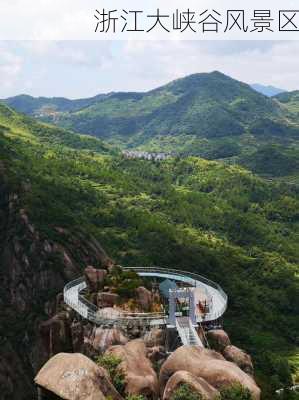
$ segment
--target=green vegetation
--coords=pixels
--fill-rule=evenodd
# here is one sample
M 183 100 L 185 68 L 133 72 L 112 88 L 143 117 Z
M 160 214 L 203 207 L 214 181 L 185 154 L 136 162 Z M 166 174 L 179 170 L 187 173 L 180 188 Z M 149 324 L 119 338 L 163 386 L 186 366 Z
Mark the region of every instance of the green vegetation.
M 296 122 L 297 120 L 298 122 L 299 110 L 299 91 L 297 90 L 298 91 L 286 92 L 282 93 L 274 97 L 285 107 L 285 108 L 288 113 L 288 117 Z
M 100 152 L 103 154 L 107 154 L 112 152 L 112 148 L 100 140 L 90 136 L 74 134 L 74 133 L 58 127 L 38 122 L 30 118 L 20 114 L 5 106 L 0 104 L 0 135 L 11 132 L 29 143 L 36 143 L 37 139 L 40 145 L 45 144 L 45 145 L 62 146 L 66 146 L 70 149 L 83 151 L 89 151 L 91 155 L 95 152 Z
M 252 396 L 249 389 L 245 388 L 239 384 L 235 384 L 230 386 L 223 388 L 220 392 L 219 400 L 252 400 Z M 201 400 L 205 398 L 195 391 L 194 391 L 190 385 L 186 384 L 181 384 L 171 397 L 171 400 Z
M 173 394 L 171 397 L 171 400 L 202 400 L 202 396 L 200 396 L 200 394 L 195 392 L 188 384 L 183 384 L 179 386 L 179 387 Z
M 119 393 L 123 394 L 125 382 L 125 377 L 124 375 L 118 368 L 121 362 L 121 359 L 111 354 L 106 354 L 97 358 L 95 361 L 98 365 L 102 367 L 107 371 L 114 386 Z
M 145 396 L 139 395 L 130 395 L 126 397 L 126 400 L 147 400 L 143 397 Z
M 299 111 L 298 92 L 284 93 L 273 98 L 269 98 L 257 92 L 247 85 L 218 72 L 207 74 L 195 74 L 172 82 L 157 89 L 144 93 L 113 93 L 89 99 L 77 100 L 34 98 L 27 96 L 18 96 L 5 102 L 18 110 L 75 131 L 100 137 L 119 147 L 136 148 L 142 150 L 172 152 L 181 156 L 194 155 L 209 159 L 219 159 L 241 164 L 260 174 L 267 174 L 274 177 L 286 177 L 293 182 L 299 184 L 299 176 L 293 164 L 298 160 L 299 144 L 299 128 L 298 119 Z M 279 145 L 279 160 L 286 160 L 286 169 L 280 161 L 269 163 L 267 159 L 269 153 L 267 146 Z M 262 160 L 266 157 L 265 170 Z
M 68 144 L 69 132 L 37 123 L 29 118 L 20 116 L 5 106 L 0 106 L 0 143 L 1 170 L 11 191 L 17 193 L 33 224 L 47 240 L 58 240 L 55 227 L 62 227 L 72 232 L 82 231 L 87 235 L 92 234 L 98 239 L 109 254 L 120 264 L 127 266 L 149 266 L 153 265 L 190 270 L 204 275 L 218 282 L 229 295 L 229 307 L 225 317 L 225 326 L 232 338 L 233 343 L 250 352 L 256 365 L 260 383 L 270 399 L 275 389 L 288 384 L 291 375 L 280 364 L 280 357 L 286 354 L 290 357 L 298 352 L 299 298 L 298 294 L 299 226 L 299 204 L 298 189 L 294 186 L 267 181 L 236 165 L 226 165 L 193 157 L 182 159 L 170 159 L 160 164 L 141 160 L 126 160 L 111 152 L 99 141 L 92 139 L 99 150 L 90 149 L 89 144 L 83 143 L 84 150 L 79 151 L 83 138 L 74 134 L 72 143 Z M 269 351 L 276 360 L 271 367 L 278 380 L 271 382 L 269 390 L 268 366 L 261 355 Z
M 270 176 L 283 177 L 298 174 L 299 168 L 299 148 L 287 148 L 283 146 L 279 145 L 264 145 L 254 152 L 250 153 L 243 157 L 242 163 L 254 172 L 257 173 Z
M 122 300 L 127 300 L 135 298 L 136 294 L 136 289 L 142 285 L 142 280 L 135 271 L 125 271 L 118 267 L 114 267 L 107 277 L 105 281 L 105 285 L 109 286 L 115 293 L 119 294 Z
M 278 396 L 276 396 L 276 399 L 283 400 L 298 400 L 299 398 L 299 393 L 298 391 L 288 390 L 290 389 L 286 389 Z
M 56 115 L 54 113 L 75 111 L 89 106 L 98 101 L 103 97 L 103 95 L 99 95 L 92 98 L 74 100 L 70 100 L 65 98 L 57 97 L 51 98 L 41 97 L 35 98 L 31 96 L 27 95 L 20 95 L 6 100 L 5 101 L 6 104 L 25 114 L 35 116 L 39 116 L 51 114 Z
M 235 384 L 221 390 L 220 392 L 221 396 L 221 400 L 252 400 L 252 396 L 249 390 L 249 389 L 243 387 L 243 386 L 239 384 Z
M 268 394 L 269 398 L 274 388 L 278 389 L 290 387 L 292 384 L 292 369 L 290 365 L 286 359 L 272 352 L 264 352 L 256 357 L 256 362 L 262 372 L 263 376 L 261 376 L 261 372 L 257 378 L 262 378 L 263 381 L 266 382 L 263 388 L 264 390 L 264 395 Z

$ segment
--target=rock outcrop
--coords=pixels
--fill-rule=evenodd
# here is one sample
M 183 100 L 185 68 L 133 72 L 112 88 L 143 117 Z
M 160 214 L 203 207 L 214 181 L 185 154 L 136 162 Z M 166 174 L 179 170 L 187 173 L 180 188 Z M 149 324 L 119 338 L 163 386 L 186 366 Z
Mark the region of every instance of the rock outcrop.
M 34 399 L 35 394 L 36 394 L 31 380 L 27 372 L 26 365 L 20 356 L 15 350 L 8 339 L 1 337 L 0 342 L 0 390 L 1 388 L 0 398 L 5 400 L 12 399 Z
M 112 354 L 118 357 L 122 360 L 118 368 L 118 369 L 124 373 L 125 377 L 125 393 L 128 395 L 142 395 L 148 399 L 157 399 L 159 394 L 159 386 L 157 376 L 149 360 L 146 356 L 147 350 L 145 344 L 140 338 L 129 342 L 123 346 L 114 346 L 107 350 L 106 354 Z
M 73 352 L 77 353 L 78 352 L 84 352 L 84 327 L 81 322 L 72 321 L 70 328 L 71 334 L 71 339 Z
M 211 347 L 212 348 L 217 351 L 222 352 L 225 348 L 225 347 L 230 345 L 231 343 L 228 335 L 225 331 L 221 329 L 216 329 L 218 330 L 214 330 L 208 331 L 207 336 L 208 341 Z
M 144 335 L 143 339 L 147 347 L 161 346 L 165 345 L 165 330 L 161 329 L 154 328 L 152 329 Z
M 22 400 L 34 398 L 35 388 L 33 381 L 34 375 L 47 360 L 49 349 L 44 350 L 44 343 L 49 341 L 49 325 L 40 337 L 39 327 L 44 320 L 52 318 L 56 310 L 57 301 L 61 306 L 61 294 L 56 300 L 56 295 L 62 292 L 64 285 L 69 281 L 76 278 L 82 274 L 82 265 L 94 265 L 104 269 L 111 261 L 96 239 L 90 235 L 77 229 L 73 232 L 61 227 L 48 227 L 52 235 L 46 236 L 45 232 L 41 233 L 33 221 L 29 212 L 24 206 L 22 197 L 17 190 L 23 193 L 30 190 L 30 184 L 22 185 L 17 189 L 15 184 L 13 192 L 0 171 L 0 252 L 1 266 L 0 271 L 1 289 L 0 308 L 4 311 L 0 316 L 0 326 L 9 328 L 9 337 L 14 337 L 13 341 L 9 340 L 11 349 L 11 354 L 15 354 L 18 359 L 18 368 L 15 368 L 13 356 L 0 360 L 0 368 L 1 394 L 11 391 L 10 379 L 7 371 L 15 371 L 11 375 L 14 388 L 13 393 L 6 397 L 11 400 Z M 60 329 L 55 330 L 59 323 L 52 321 L 52 331 L 58 333 Z M 58 342 L 52 347 L 59 351 Z M 1 357 L 3 352 L 1 343 Z
M 138 302 L 141 308 L 144 312 L 146 312 L 150 311 L 150 309 L 153 303 L 153 298 L 152 294 L 149 290 L 144 287 L 141 286 L 136 289 L 137 298 L 137 302 Z
M 92 292 L 96 292 L 102 289 L 104 285 L 104 281 L 107 274 L 107 271 L 103 269 L 97 269 L 91 266 L 89 266 L 85 268 L 84 273 L 85 280 L 90 291 Z
M 165 347 L 161 346 L 155 346 L 147 349 L 147 357 L 149 358 L 151 362 L 161 362 L 161 361 L 166 359 L 167 355 L 166 352 Z
M 216 400 L 220 395 L 219 391 L 212 387 L 208 382 L 201 378 L 197 377 L 186 371 L 176 371 L 171 377 L 168 381 L 165 388 L 163 396 L 163 400 L 170 400 L 177 389 L 183 384 L 187 384 L 192 390 L 200 395 L 202 399 L 209 400 Z
M 258 400 L 260 397 L 260 390 L 253 379 L 233 363 L 226 361 L 222 355 L 214 351 L 201 348 L 194 346 L 182 346 L 172 353 L 161 367 L 159 380 L 160 382 L 160 390 L 162 394 L 169 378 L 177 371 L 186 371 L 197 377 L 200 377 L 207 381 L 210 385 L 218 389 L 228 386 L 234 383 L 239 383 L 250 390 L 254 399 Z
M 55 394 L 65 400 L 103 400 L 108 397 L 114 400 L 122 400 L 122 398 L 113 386 L 110 381 L 106 371 L 102 368 L 96 365 L 93 361 L 81 354 L 76 353 L 72 354 L 64 353 L 59 353 L 53 357 L 44 365 L 35 378 L 35 383 L 40 387 Z
M 124 345 L 128 342 L 128 338 L 124 334 L 119 328 L 105 329 L 98 327 L 93 327 L 92 331 L 89 337 L 85 337 L 85 343 L 89 343 L 93 348 L 95 350 L 99 353 L 103 353 L 110 347 L 114 345 Z
M 114 293 L 105 292 L 101 292 L 97 294 L 97 306 L 100 308 L 113 307 L 118 304 L 119 304 L 120 300 L 120 296 L 118 294 Z
M 72 351 L 73 348 L 71 340 L 71 332 L 70 325 L 71 321 L 70 314 L 64 311 L 59 313 L 47 321 L 42 323 L 39 328 L 44 345 L 44 348 L 47 353 L 47 359 L 58 353 L 64 351 Z
M 226 360 L 230 361 L 234 363 L 239 366 L 240 370 L 241 369 L 248 374 L 253 375 L 254 371 L 252 360 L 250 355 L 245 352 L 241 349 L 235 346 L 231 345 L 226 347 L 222 353 Z

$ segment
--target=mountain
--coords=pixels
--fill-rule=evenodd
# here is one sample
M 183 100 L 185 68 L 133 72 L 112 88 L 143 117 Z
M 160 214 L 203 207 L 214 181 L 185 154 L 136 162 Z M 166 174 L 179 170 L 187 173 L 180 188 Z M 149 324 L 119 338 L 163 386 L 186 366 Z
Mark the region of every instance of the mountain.
M 265 95 L 266 96 L 271 97 L 277 95 L 281 93 L 286 92 L 285 90 L 274 87 L 275 86 L 267 85 L 267 86 L 259 84 L 255 83 L 257 84 L 251 84 L 250 86 L 255 90 L 260 93 Z
M 39 117 L 43 117 L 49 115 L 54 115 L 58 112 L 71 112 L 76 111 L 82 108 L 87 107 L 95 103 L 106 95 L 98 95 L 92 98 L 72 100 L 66 98 L 60 97 L 49 98 L 45 97 L 34 97 L 27 95 L 22 94 L 2 101 L 6 103 L 9 106 L 23 113 L 33 116 Z
M 279 98 L 269 98 L 257 92 L 248 85 L 217 72 L 191 75 L 145 93 L 112 93 L 85 100 L 83 108 L 77 109 L 83 100 L 78 100 L 79 103 L 69 103 L 67 112 L 56 103 L 56 111 L 40 114 L 41 106 L 36 98 L 36 108 L 29 107 L 31 113 L 46 121 L 51 122 L 68 129 L 101 138 L 108 142 L 123 148 L 131 148 L 143 150 L 172 152 L 181 155 L 195 155 L 210 159 L 225 159 L 243 164 L 249 152 L 254 158 L 254 153 L 262 146 L 275 144 L 287 148 L 294 146 L 298 147 L 299 133 L 299 121 L 289 118 L 289 112 Z M 18 98 L 4 100 L 20 111 L 24 111 L 27 106 L 20 107 Z M 273 176 L 277 175 L 274 169 Z
M 289 118 L 295 122 L 297 122 L 299 117 L 299 91 L 291 91 L 293 92 L 289 92 L 278 94 L 280 95 L 275 96 L 275 99 L 280 102 L 285 109 L 286 112 Z
M 21 400 L 36 398 L 33 377 L 45 360 L 45 339 L 42 335 L 41 323 L 51 316 L 51 310 L 59 301 L 64 284 L 80 275 L 86 265 L 101 266 L 109 256 L 123 266 L 158 266 L 194 271 L 218 282 L 229 296 L 229 307 L 225 317 L 225 325 L 234 343 L 252 354 L 265 399 L 272 399 L 274 390 L 289 383 L 291 374 L 287 358 L 295 355 L 298 342 L 298 277 L 299 195 L 296 187 L 267 181 L 240 167 L 201 159 L 197 157 L 171 158 L 159 163 L 144 160 L 126 159 L 94 138 L 87 138 L 65 130 L 38 122 L 1 104 L 0 109 L 0 256 L 1 263 L 0 318 L 0 338 L 1 346 L 0 369 L 1 394 L 4 399 Z M 74 350 L 66 340 L 61 345 L 61 351 L 68 352 Z M 56 320 L 52 334 L 58 331 L 63 339 L 63 330 Z
M 9 131 L 13 129 L 20 135 L 24 135 L 29 141 L 38 139 L 41 142 L 51 143 L 53 145 L 65 145 L 75 150 L 79 150 L 94 151 L 104 153 L 116 151 L 99 139 L 86 135 L 76 135 L 72 132 L 66 130 L 53 125 L 39 122 L 25 115 L 17 113 L 12 109 L 0 104 L 0 111 L 1 115 L 0 126 L 0 132 L 3 133 L 8 129 Z M 10 124 L 8 128 L 6 128 L 6 124 Z
M 197 137 L 207 138 L 240 136 L 256 118 L 282 117 L 279 105 L 254 91 L 247 85 L 232 79 L 218 72 L 208 74 L 196 74 L 172 82 L 159 88 L 146 93 L 114 93 L 103 97 L 98 101 L 77 111 L 65 113 L 63 109 L 54 117 L 49 114 L 49 120 L 53 119 L 56 123 L 82 133 L 88 133 L 111 140 L 115 137 L 120 137 L 125 141 L 129 141 L 134 143 L 145 142 L 154 137 L 163 136 L 193 135 Z M 8 104 L 12 104 L 13 100 L 6 100 Z M 15 102 L 14 107 L 22 111 Z

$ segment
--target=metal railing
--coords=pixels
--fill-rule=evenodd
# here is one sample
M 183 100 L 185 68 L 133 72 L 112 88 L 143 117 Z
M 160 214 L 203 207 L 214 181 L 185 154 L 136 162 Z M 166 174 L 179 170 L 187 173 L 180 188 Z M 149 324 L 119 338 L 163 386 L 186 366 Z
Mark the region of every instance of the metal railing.
M 204 346 L 195 329 L 190 318 L 186 317 L 179 317 L 177 318 L 176 319 L 176 328 L 179 335 L 181 339 L 183 345 L 195 345 L 200 347 L 204 347 Z
M 64 288 L 64 302 L 76 311 L 83 317 L 99 325 L 113 325 L 122 326 L 138 322 L 143 325 L 162 325 L 166 324 L 166 315 L 163 313 L 137 313 L 121 311 L 119 318 L 108 318 L 101 315 L 101 310 L 97 306 L 86 299 L 86 297 L 79 293 L 87 287 L 84 277 L 81 277 L 66 284 Z
M 89 301 L 80 293 L 87 287 L 84 277 L 81 277 L 66 284 L 64 288 L 64 302 L 79 313 L 82 317 L 100 325 L 126 326 L 129 324 L 136 323 L 144 325 L 163 325 L 167 323 L 167 316 L 163 313 L 142 313 L 120 312 L 120 316 L 108 318 L 105 316 L 101 315 L 101 310 L 94 304 Z M 200 275 L 189 272 L 172 269 L 167 269 L 156 267 L 145 268 L 135 267 L 123 267 L 123 269 L 128 271 L 132 270 L 141 276 L 151 276 L 160 278 L 171 279 L 190 284 L 192 287 L 199 287 L 203 284 L 212 288 L 217 291 L 219 307 L 216 311 L 212 305 L 212 312 L 205 315 L 204 321 L 209 321 L 216 320 L 221 317 L 226 310 L 227 306 L 227 296 L 218 284 Z M 213 305 L 216 304 L 214 300 Z
M 208 299 L 211 306 L 211 311 L 204 316 L 206 317 L 200 321 L 210 321 L 219 319 L 225 312 L 227 308 L 228 297 L 219 284 L 212 281 L 201 275 L 197 274 L 187 271 L 174 269 L 170 269 L 158 267 L 148 267 L 144 268 L 140 267 L 125 267 L 124 270 L 132 270 L 142 276 L 151 276 L 162 277 L 179 281 L 187 283 L 194 287 L 199 287 L 203 284 L 211 287 L 216 290 L 221 300 L 222 306 L 214 310 L 216 304 L 213 300 L 213 296 L 209 293 Z

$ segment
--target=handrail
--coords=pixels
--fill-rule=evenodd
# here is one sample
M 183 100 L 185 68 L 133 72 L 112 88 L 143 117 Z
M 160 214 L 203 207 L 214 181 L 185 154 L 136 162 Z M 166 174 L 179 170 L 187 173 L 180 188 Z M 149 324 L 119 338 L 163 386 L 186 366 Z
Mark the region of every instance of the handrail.
M 159 312 L 155 313 L 138 313 L 122 312 L 118 318 L 108 318 L 103 316 L 97 306 L 96 306 L 79 293 L 87 287 L 84 277 L 80 277 L 66 284 L 64 288 L 64 301 L 72 308 L 85 318 L 95 323 L 103 325 L 127 325 L 136 321 L 144 324 L 153 325 L 155 324 L 162 325 L 167 323 L 167 316 L 163 313 Z M 151 275 L 149 276 L 165 277 L 191 284 L 192 286 L 197 287 L 201 284 L 204 284 L 216 290 L 220 296 L 222 305 L 216 312 L 214 311 L 206 314 L 205 321 L 209 321 L 216 320 L 221 317 L 226 310 L 227 306 L 227 296 L 220 286 L 216 283 L 200 275 L 185 271 L 155 267 L 144 268 L 138 267 L 121 267 L 125 270 L 132 270 L 141 276 Z
M 179 335 L 181 339 L 183 345 L 194 345 L 194 344 L 200 347 L 204 347 L 202 342 L 197 333 L 194 327 L 190 318 L 185 318 L 180 317 L 182 318 L 176 318 L 176 328 Z
M 132 270 L 138 273 L 139 272 L 151 272 L 172 273 L 175 275 L 183 277 L 189 277 L 195 281 L 198 281 L 206 284 L 213 287 L 221 292 L 226 299 L 227 299 L 227 295 L 226 294 L 223 290 L 220 285 L 209 279 L 199 274 L 194 273 L 187 271 L 175 269 L 171 269 L 159 267 L 144 267 L 146 268 L 138 267 L 121 267 L 125 270 Z
M 222 308 L 217 311 L 219 312 L 211 312 L 206 315 L 205 320 L 215 320 L 221 317 L 225 312 L 227 308 L 228 297 L 219 284 L 216 283 L 206 278 L 201 275 L 187 271 L 179 270 L 175 269 L 163 268 L 156 266 L 152 267 L 121 267 L 127 270 L 132 270 L 140 274 L 144 273 L 147 274 L 151 273 L 164 274 L 166 275 L 169 274 L 177 277 L 177 280 L 180 280 L 180 278 L 184 278 L 182 280 L 194 286 L 194 287 L 198 286 L 198 283 L 203 283 L 217 290 L 222 298 L 223 304 Z M 191 278 L 189 279 L 185 278 Z

